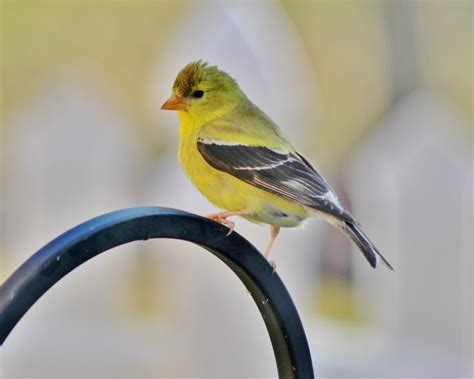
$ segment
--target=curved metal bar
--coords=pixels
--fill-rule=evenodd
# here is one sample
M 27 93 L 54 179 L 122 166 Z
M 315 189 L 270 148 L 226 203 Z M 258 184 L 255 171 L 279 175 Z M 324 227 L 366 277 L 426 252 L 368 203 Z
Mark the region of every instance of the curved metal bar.
M 185 240 L 198 244 L 222 260 L 241 280 L 250 292 L 262 315 L 271 339 L 280 378 L 314 378 L 310 353 L 304 330 L 296 309 L 285 286 L 264 257 L 246 240 L 235 232 L 227 237 L 228 228 L 205 218 L 178 210 L 155 207 L 141 207 L 116 211 L 87 221 L 68 231 L 46 245 L 19 267 L 0 287 L 0 345 L 3 343 L 13 328 L 27 311 L 44 293 L 69 272 L 93 257 L 112 248 L 129 242 L 154 238 L 168 238 Z

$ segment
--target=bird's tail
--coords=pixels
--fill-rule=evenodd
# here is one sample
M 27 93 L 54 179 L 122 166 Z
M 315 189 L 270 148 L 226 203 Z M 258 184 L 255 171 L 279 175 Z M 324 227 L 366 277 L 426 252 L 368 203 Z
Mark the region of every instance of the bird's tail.
M 353 223 L 348 221 L 343 221 L 342 228 L 351 239 L 359 248 L 367 260 L 374 269 L 377 265 L 380 260 L 387 268 L 393 271 L 393 268 L 390 264 L 379 252 L 375 246 L 368 238 L 365 234 L 358 226 Z

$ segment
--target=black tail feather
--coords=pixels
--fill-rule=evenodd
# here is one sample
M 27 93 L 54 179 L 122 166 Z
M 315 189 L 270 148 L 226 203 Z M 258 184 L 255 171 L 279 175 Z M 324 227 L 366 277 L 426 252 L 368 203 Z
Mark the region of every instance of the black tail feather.
M 376 267 L 378 262 L 380 261 L 388 268 L 393 271 L 393 267 L 391 265 L 379 252 L 375 246 L 368 238 L 362 230 L 358 226 L 353 223 L 344 220 L 343 227 L 344 231 L 346 232 L 351 239 L 359 248 L 367 260 L 374 269 Z

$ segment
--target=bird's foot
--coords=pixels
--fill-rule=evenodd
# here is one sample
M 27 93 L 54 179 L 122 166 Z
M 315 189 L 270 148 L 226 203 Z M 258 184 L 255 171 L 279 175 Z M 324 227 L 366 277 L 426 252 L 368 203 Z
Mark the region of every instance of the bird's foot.
M 224 212 L 221 213 L 216 213 L 208 215 L 206 217 L 223 225 L 229 228 L 229 232 L 225 235 L 228 236 L 233 232 L 235 227 L 235 223 L 226 217 L 230 217 Z
M 272 268 L 272 272 L 273 274 L 276 270 L 277 265 L 275 260 L 269 260 L 270 265 L 271 264 Z

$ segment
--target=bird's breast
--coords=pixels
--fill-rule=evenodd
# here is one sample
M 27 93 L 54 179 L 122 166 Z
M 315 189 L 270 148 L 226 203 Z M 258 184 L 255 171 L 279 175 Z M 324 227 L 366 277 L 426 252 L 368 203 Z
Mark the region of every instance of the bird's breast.
M 211 202 L 220 208 L 228 210 L 240 210 L 244 204 L 243 200 L 236 193 L 240 185 L 242 185 L 241 181 L 235 178 L 230 175 L 215 169 L 206 162 L 198 150 L 197 145 L 198 133 L 195 128 L 186 125 L 182 125 L 180 133 L 180 141 L 178 154 L 180 163 L 188 176 L 196 188 Z

